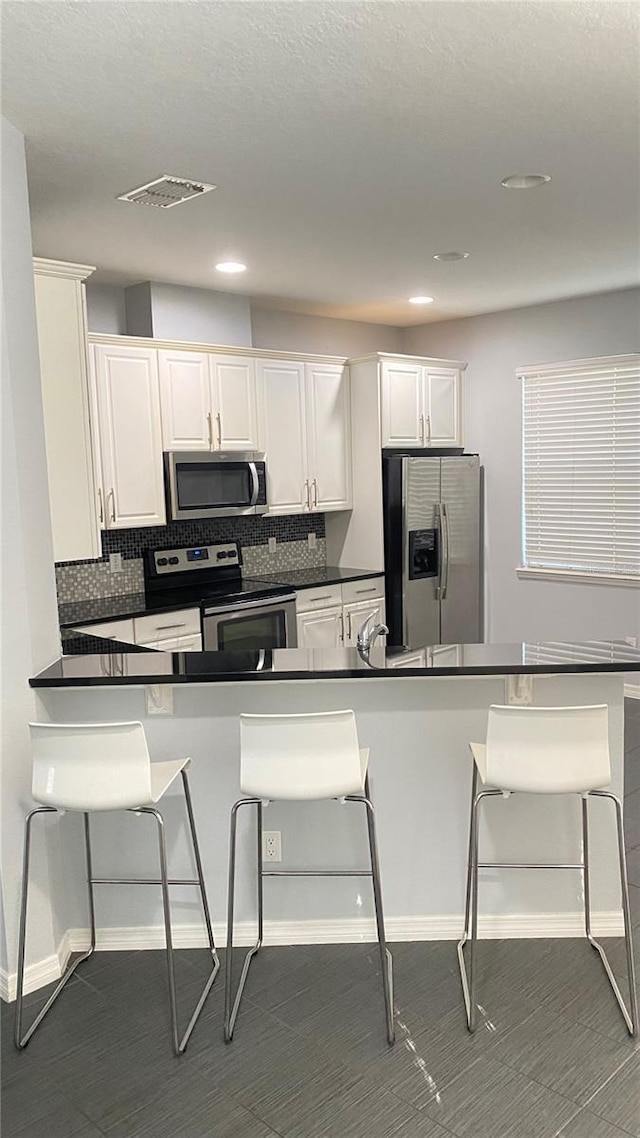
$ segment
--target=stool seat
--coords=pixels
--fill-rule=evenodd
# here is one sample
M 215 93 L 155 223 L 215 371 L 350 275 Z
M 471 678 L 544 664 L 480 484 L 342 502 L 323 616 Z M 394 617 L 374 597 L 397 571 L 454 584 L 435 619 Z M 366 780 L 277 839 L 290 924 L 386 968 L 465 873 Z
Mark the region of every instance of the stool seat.
M 156 804 L 162 797 L 183 769 L 189 765 L 190 758 L 176 760 L 156 761 L 150 763 L 151 798 L 149 803 L 142 803 L 139 805 L 149 805 Z

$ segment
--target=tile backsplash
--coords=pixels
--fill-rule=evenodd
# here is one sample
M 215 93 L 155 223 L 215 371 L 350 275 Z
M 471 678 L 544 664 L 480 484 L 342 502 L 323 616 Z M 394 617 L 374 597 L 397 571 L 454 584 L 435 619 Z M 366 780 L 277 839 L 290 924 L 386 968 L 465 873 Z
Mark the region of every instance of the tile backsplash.
M 245 517 L 174 522 L 164 526 L 106 531 L 102 533 L 102 559 L 56 563 L 56 581 L 59 604 L 142 592 L 144 588 L 143 563 L 142 557 L 145 550 L 209 544 L 234 540 L 240 541 L 243 560 L 243 572 L 248 576 L 326 564 L 325 521 L 323 513 L 269 518 Z M 122 572 L 113 574 L 110 569 L 109 554 L 118 552 L 122 554 Z M 316 548 L 310 549 L 307 539 L 309 533 L 316 533 Z M 276 537 L 276 549 L 272 554 L 268 549 L 269 537 Z

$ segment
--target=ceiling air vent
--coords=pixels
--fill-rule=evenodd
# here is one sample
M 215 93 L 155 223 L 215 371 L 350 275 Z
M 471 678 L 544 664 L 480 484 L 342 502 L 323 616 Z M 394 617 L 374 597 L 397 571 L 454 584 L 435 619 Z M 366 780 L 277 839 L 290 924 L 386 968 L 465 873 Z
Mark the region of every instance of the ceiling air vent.
M 168 175 L 164 175 L 159 178 L 144 185 L 118 196 L 118 199 L 136 204 L 147 205 L 165 209 L 182 203 L 216 189 L 215 185 L 208 184 Z

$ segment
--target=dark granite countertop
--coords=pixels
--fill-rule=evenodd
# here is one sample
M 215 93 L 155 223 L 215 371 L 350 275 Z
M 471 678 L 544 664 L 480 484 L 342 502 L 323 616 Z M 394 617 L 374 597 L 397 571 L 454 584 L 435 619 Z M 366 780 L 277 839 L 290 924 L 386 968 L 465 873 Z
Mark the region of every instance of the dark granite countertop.
M 59 606 L 59 620 L 62 629 L 111 620 L 132 618 L 158 613 L 197 607 L 200 602 L 193 597 L 168 604 L 158 604 L 157 600 L 146 598 L 144 592 L 68 603 Z M 288 586 L 295 589 L 300 589 L 383 576 L 383 570 L 368 570 L 329 566 L 320 566 L 314 568 L 277 572 L 270 574 L 251 574 L 251 580 L 273 585 Z
M 411 677 L 640 672 L 640 651 L 620 642 L 597 641 L 579 644 L 554 642 L 499 644 L 443 645 L 420 648 L 386 648 L 379 643 L 374 646 L 367 662 L 355 648 L 317 649 L 283 649 L 240 653 L 208 652 L 165 653 L 153 652 L 137 655 L 132 651 L 109 651 L 98 654 L 64 656 L 30 681 L 31 687 L 82 687 L 98 685 L 141 685 L 161 682 L 174 684 L 218 682 L 338 679 L 388 677 Z
M 382 577 L 384 576 L 384 570 L 370 570 L 332 566 L 320 566 L 309 568 L 263 574 L 252 574 L 254 579 L 266 581 L 276 584 L 288 585 L 296 589 L 302 589 L 353 581 Z

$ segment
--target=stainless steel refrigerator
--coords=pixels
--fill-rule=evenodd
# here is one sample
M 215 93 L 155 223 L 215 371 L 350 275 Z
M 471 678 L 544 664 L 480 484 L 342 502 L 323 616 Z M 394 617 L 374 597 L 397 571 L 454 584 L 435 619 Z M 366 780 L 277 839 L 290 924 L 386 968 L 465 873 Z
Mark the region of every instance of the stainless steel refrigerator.
M 389 629 L 388 644 L 414 646 L 478 642 L 482 641 L 481 598 L 481 470 L 478 455 L 435 455 L 412 452 L 397 454 L 385 450 L 383 454 L 383 468 L 386 616 Z

